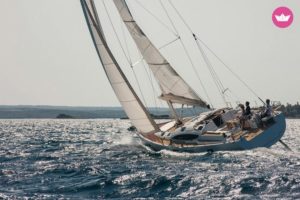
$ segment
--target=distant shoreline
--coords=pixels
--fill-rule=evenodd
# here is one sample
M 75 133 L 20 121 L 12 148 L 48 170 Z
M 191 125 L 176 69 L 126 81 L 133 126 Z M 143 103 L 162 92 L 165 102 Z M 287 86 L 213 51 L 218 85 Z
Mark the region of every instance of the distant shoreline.
M 47 106 L 15 105 L 17 106 L 11 105 L 12 106 L 6 105 L 0 105 L 0 119 L 107 119 L 128 118 L 122 107 L 86 107 L 64 106 Z M 149 108 L 150 113 L 154 116 L 158 118 L 160 117 L 169 115 L 170 113 L 168 108 Z M 186 109 L 183 113 L 183 116 L 187 116 L 192 114 L 190 110 Z M 203 109 L 199 108 L 196 112 L 203 112 Z
M 63 119 L 63 118 L 86 119 L 110 118 L 119 118 L 126 117 L 125 113 L 121 107 L 86 107 L 64 106 L 34 106 L 28 105 L 6 106 L 0 105 L 0 119 L 54 119 L 58 118 Z
M 0 105 L 0 119 L 119 119 L 126 119 L 127 116 L 122 107 L 102 107 L 66 106 L 52 106 L 44 105 L 46 106 L 37 105 L 39 106 L 29 105 Z M 285 115 L 287 119 L 300 119 L 300 108 L 299 104 L 293 105 L 288 104 L 287 106 L 283 106 L 281 110 L 282 110 Z M 169 109 L 165 107 L 160 108 L 149 108 L 150 113 L 158 118 L 161 116 L 165 116 L 170 115 Z M 205 111 L 198 107 L 196 112 L 194 112 L 190 109 L 185 109 L 182 116 L 190 116 Z

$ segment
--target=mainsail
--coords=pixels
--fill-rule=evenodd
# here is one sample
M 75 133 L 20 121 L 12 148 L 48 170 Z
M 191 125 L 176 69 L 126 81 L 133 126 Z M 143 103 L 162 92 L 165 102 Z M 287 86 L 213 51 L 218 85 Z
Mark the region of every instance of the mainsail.
M 161 99 L 165 100 L 172 103 L 175 103 L 207 107 L 207 103 L 200 98 L 194 91 L 180 76 L 172 67 L 170 64 L 159 51 L 151 42 L 147 36 L 143 32 L 133 18 L 125 0 L 113 0 L 120 14 L 123 21 L 126 25 L 137 46 L 142 54 L 144 59 L 148 64 L 156 79 L 157 80 L 162 91 Z
M 148 112 L 143 105 L 127 79 L 121 69 L 113 55 L 108 46 L 102 30 L 100 22 L 94 2 L 94 0 L 81 0 L 82 7 L 84 12 L 89 29 L 95 46 L 99 57 L 108 78 L 116 95 L 123 107 L 127 115 L 133 124 L 139 132 L 144 133 L 149 133 L 155 131 L 159 131 L 158 127 Z

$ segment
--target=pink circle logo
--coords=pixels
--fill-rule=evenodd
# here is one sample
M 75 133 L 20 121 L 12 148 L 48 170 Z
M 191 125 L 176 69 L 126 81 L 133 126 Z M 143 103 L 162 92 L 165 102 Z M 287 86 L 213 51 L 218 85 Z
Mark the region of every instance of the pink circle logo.
M 277 7 L 279 8 L 275 9 L 272 15 L 272 18 L 273 22 L 277 27 L 282 28 L 286 28 L 290 26 L 292 24 L 293 20 L 293 13 L 289 8 L 285 7 Z

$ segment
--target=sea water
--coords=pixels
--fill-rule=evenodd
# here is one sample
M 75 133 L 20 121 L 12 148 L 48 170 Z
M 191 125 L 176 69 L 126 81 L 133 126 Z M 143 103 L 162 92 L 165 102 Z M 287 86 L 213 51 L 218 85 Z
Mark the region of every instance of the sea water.
M 287 130 L 283 139 L 294 152 L 286 151 L 281 144 L 277 144 L 268 149 L 262 148 L 246 151 L 205 153 L 179 153 L 168 151 L 155 152 L 141 145 L 137 136 L 127 130 L 131 123 L 126 120 L 100 119 L 102 120 L 0 120 L 0 199 L 136 199 L 275 199 L 300 199 L 300 120 L 287 120 Z

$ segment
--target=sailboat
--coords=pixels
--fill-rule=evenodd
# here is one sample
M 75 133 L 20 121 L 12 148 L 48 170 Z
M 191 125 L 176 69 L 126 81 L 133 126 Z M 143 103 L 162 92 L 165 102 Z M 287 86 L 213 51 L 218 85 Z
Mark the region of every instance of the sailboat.
M 173 115 L 173 119 L 162 123 L 155 121 L 133 88 L 111 50 L 107 42 L 97 11 L 94 0 L 80 0 L 91 36 L 98 55 L 107 77 L 117 97 L 128 117 L 137 130 L 137 133 L 143 144 L 157 151 L 165 149 L 173 151 L 190 152 L 225 151 L 238 150 L 246 150 L 261 147 L 270 147 L 281 139 L 286 129 L 285 117 L 280 111 L 273 109 L 272 115 L 267 118 L 261 119 L 259 113 L 262 110 L 253 110 L 251 119 L 247 119 L 248 128 L 244 127 L 245 121 L 241 120 L 241 112 L 239 108 L 232 108 L 228 107 L 216 109 L 211 109 L 191 117 L 182 117 L 178 115 L 174 106 L 175 104 L 192 106 L 205 108 L 209 107 L 208 103 L 197 95 L 197 94 L 175 70 L 168 61 L 153 44 L 139 26 L 134 19 L 125 0 L 113 0 L 122 20 L 125 24 L 136 45 L 153 74 L 158 84 L 161 91 L 160 99 L 166 102 L 170 110 Z

